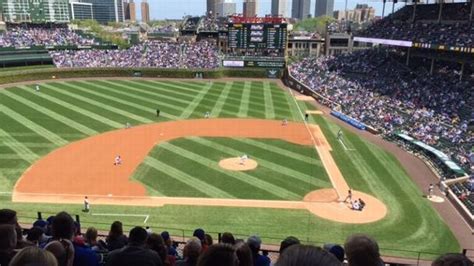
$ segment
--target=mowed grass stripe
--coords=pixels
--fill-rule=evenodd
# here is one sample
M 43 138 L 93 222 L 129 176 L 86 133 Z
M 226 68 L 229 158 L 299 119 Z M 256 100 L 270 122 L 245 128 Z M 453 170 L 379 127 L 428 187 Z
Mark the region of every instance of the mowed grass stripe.
M 44 114 L 74 129 L 87 135 L 94 135 L 98 133 L 98 132 L 83 125 L 75 121 L 53 111 L 47 108 L 37 104 L 25 98 L 12 93 L 8 90 L 2 91 L 6 96 L 11 98 L 22 103 L 26 104 L 30 107 L 35 109 L 35 110 Z M 20 88 L 28 90 L 29 88 L 25 86 L 21 86 Z
M 133 120 L 138 121 L 142 123 L 150 123 L 155 121 L 141 117 L 137 115 L 109 105 L 103 102 L 97 101 L 87 97 L 81 96 L 75 93 L 70 92 L 69 90 L 61 89 L 57 86 L 60 85 L 55 83 L 53 84 L 48 84 L 49 88 L 54 91 L 67 96 L 86 102 L 90 104 L 108 111 L 110 111 Z M 73 85 L 69 83 L 59 83 L 62 85 L 70 87 L 79 88 L 79 86 Z M 120 127 L 124 127 L 123 123 Z
M 162 100 L 165 99 L 169 105 L 176 106 L 180 106 L 181 109 L 188 105 L 191 100 L 192 102 L 193 96 L 186 93 L 182 93 L 168 89 L 167 85 L 154 86 L 150 84 L 144 82 L 130 81 L 124 81 L 119 84 L 115 82 L 111 81 L 103 81 L 112 84 L 118 85 L 122 87 L 128 87 L 127 89 L 147 95 L 152 96 L 159 101 L 163 101 L 163 103 L 167 103 Z
M 241 94 L 239 93 L 243 90 L 244 84 L 245 83 L 239 82 L 233 82 L 232 88 L 229 92 L 227 96 L 227 100 L 232 100 L 236 101 L 240 103 L 241 99 Z M 201 86 L 200 84 L 206 84 L 202 82 L 200 83 L 189 83 L 187 84 L 183 82 L 177 82 L 184 85 L 182 86 L 186 86 L 186 89 L 188 89 L 191 87 L 195 89 L 189 89 L 192 90 L 192 91 L 196 90 L 196 91 L 200 90 Z M 208 93 L 208 95 L 220 96 L 220 92 L 213 90 Z M 219 82 L 214 82 L 214 85 L 217 86 L 225 87 L 225 83 Z M 235 105 L 240 107 L 240 104 Z
M 275 112 L 273 103 L 271 87 L 270 88 L 270 83 L 267 81 L 263 82 L 264 97 L 265 109 L 265 118 L 270 119 L 274 119 L 275 117 Z
M 250 97 L 251 89 L 251 82 L 247 81 L 244 83 L 244 87 L 242 95 L 240 107 L 239 111 L 237 115 L 239 117 L 247 117 L 248 110 L 249 106 Z
M 152 157 L 146 157 L 144 163 L 148 166 L 166 173 L 171 177 L 182 182 L 192 185 L 192 187 L 198 190 L 202 193 L 210 197 L 217 198 L 235 198 L 234 196 L 220 189 L 198 179 L 182 171 L 160 161 Z
M 261 157 L 252 156 L 253 160 L 254 159 L 262 166 L 272 170 L 278 172 L 291 178 L 310 185 L 315 185 L 321 187 L 328 187 L 330 184 L 321 180 L 319 180 L 314 177 L 290 168 L 285 167 L 271 162 Z M 208 147 L 210 147 L 228 154 L 232 156 L 233 155 L 244 154 L 246 151 L 235 149 L 228 147 L 207 139 L 195 137 L 186 138 L 193 142 L 199 143 Z
M 160 147 L 179 155 L 194 161 L 200 164 L 227 175 L 240 181 L 242 181 L 262 190 L 266 191 L 280 199 L 298 200 L 302 197 L 294 193 L 282 188 L 261 180 L 249 174 L 241 172 L 232 172 L 221 169 L 215 162 L 198 154 L 194 153 L 170 143 L 164 143 L 159 145 Z
M 68 102 L 62 100 L 58 98 L 42 93 L 37 93 L 37 95 L 48 100 L 64 107 L 70 110 L 88 117 L 107 125 L 113 128 L 119 128 L 123 127 L 123 125 L 119 123 L 109 119 L 94 112 L 89 111 L 83 108 L 77 107 L 77 105 L 74 105 Z M 52 88 L 47 84 L 43 84 L 42 86 L 46 88 Z M 28 90 L 31 93 L 35 93 L 34 91 Z
M 188 83 L 183 84 L 182 86 L 177 85 L 175 84 L 177 83 L 168 81 L 168 82 L 159 81 L 151 80 L 147 80 L 147 81 L 143 83 L 146 84 L 151 87 L 155 89 L 163 90 L 174 93 L 179 94 L 191 100 L 198 95 L 199 91 L 201 90 L 203 86 L 202 85 L 208 85 L 208 83 L 203 83 L 199 85 L 198 89 L 192 89 L 190 84 Z
M 189 118 L 194 111 L 198 106 L 200 103 L 204 98 L 208 91 L 210 91 L 211 87 L 213 86 L 213 82 L 211 82 L 202 88 L 202 89 L 195 97 L 191 103 L 189 103 L 188 107 L 185 108 L 180 116 L 180 118 Z
M 122 95 L 142 101 L 148 103 L 152 104 L 154 109 L 162 106 L 171 109 L 177 113 L 181 113 L 184 105 L 189 103 L 189 101 L 182 100 L 167 95 L 161 94 L 147 90 L 140 89 L 141 84 L 132 84 L 128 85 L 116 83 L 109 81 L 103 81 L 103 83 L 107 83 L 117 88 L 121 88 L 126 91 L 118 90 L 113 90 L 110 88 L 106 88 L 106 90 Z M 168 112 L 165 112 L 166 117 L 170 117 L 170 119 L 178 119 L 178 116 L 175 115 Z M 183 107 L 180 105 L 174 102 L 183 103 Z
M 78 90 L 98 96 L 124 105 L 129 106 L 144 112 L 150 116 L 155 114 L 156 109 L 154 108 L 146 107 L 142 104 L 135 103 L 129 100 L 127 100 L 113 96 L 114 95 L 104 93 L 104 90 L 109 92 L 109 88 L 101 85 L 95 84 L 85 84 L 81 83 L 81 84 L 92 87 L 98 89 L 86 89 L 80 86 L 75 86 L 77 85 L 70 84 L 70 86 L 73 86 Z M 175 119 L 176 117 L 163 112 L 161 112 L 160 115 L 169 119 Z M 146 118 L 142 118 L 141 122 L 148 123 L 154 122 L 154 121 Z M 112 93 L 116 93 L 112 90 L 111 91 Z M 139 119 L 133 118 L 137 121 Z M 129 94 L 128 96 L 134 96 Z M 138 116 L 140 115 L 135 115 Z
M 244 88 L 244 85 L 240 86 L 244 83 L 234 83 L 232 88 L 229 93 L 227 97 L 223 108 L 220 116 L 226 115 L 228 117 L 237 117 L 237 110 L 239 110 L 241 106 L 241 97 L 239 93 L 243 91 L 240 87 Z M 261 102 L 255 102 L 252 104 L 258 108 L 252 111 L 255 117 L 263 118 L 265 117 L 264 104 L 262 99 Z M 217 98 L 222 94 L 218 90 L 214 89 L 206 94 L 205 101 L 210 102 L 208 99 L 215 97 L 217 102 Z M 184 86 L 190 87 L 194 87 L 196 91 L 200 91 L 201 87 L 195 87 L 200 85 L 198 83 L 186 84 L 182 82 Z M 214 82 L 214 87 L 219 88 L 225 86 L 225 83 L 219 82 Z M 204 104 L 200 104 L 199 110 L 204 111 Z M 237 93 L 240 97 L 235 97 L 230 95 Z M 183 89 L 184 87 L 177 86 L 178 89 Z M 207 83 L 201 82 L 204 86 Z M 250 96 L 249 101 L 252 100 Z M 211 109 L 205 109 L 207 111 Z
M 148 195 L 153 196 L 166 196 L 165 194 L 159 191 L 151 184 L 149 184 L 147 177 L 151 169 L 149 166 L 144 165 L 144 161 L 133 173 L 132 179 L 137 181 L 144 185 L 146 187 Z
M 20 142 L 19 142 L 5 131 L 4 130 L 0 128 L 0 145 L 4 145 L 9 148 L 17 154 L 22 159 L 30 163 L 31 163 L 38 159 L 40 157 L 37 155 L 26 146 Z
M 226 83 L 219 97 L 216 102 L 216 104 L 212 110 L 210 115 L 212 116 L 210 117 L 218 117 L 220 114 L 222 110 L 228 96 L 232 87 L 233 87 L 233 82 L 231 81 Z
M 241 105 L 241 98 L 235 98 L 228 96 L 224 105 L 228 107 L 223 109 L 220 113 L 233 117 L 237 116 L 235 110 L 239 109 Z M 250 109 L 253 117 L 264 118 L 265 116 L 265 112 L 264 108 L 263 97 L 260 97 L 263 99 L 253 101 L 252 105 L 256 108 L 249 107 L 249 111 Z M 205 99 L 202 103 L 208 102 L 212 102 L 213 106 L 221 94 L 218 89 L 213 89 L 212 91 L 208 92 Z M 219 88 L 225 88 L 225 83 L 214 82 L 214 87 Z M 200 104 L 199 109 L 203 111 L 204 106 L 209 106 L 209 104 Z M 255 102 L 259 100 L 261 102 Z M 250 101 L 252 102 L 251 96 Z M 228 108 L 230 105 L 231 109 Z M 211 101 L 214 100 L 214 102 Z
M 45 148 L 50 149 L 56 147 L 54 144 L 50 143 L 43 143 L 25 142 L 21 142 L 13 138 L 13 135 L 7 132 L 4 132 L 7 134 L 12 137 L 12 139 L 16 142 L 7 143 L 9 144 L 0 141 L 0 147 L 6 146 L 7 147 L 11 147 L 24 146 L 27 148 Z M 0 133 L 0 137 L 2 134 L 3 133 Z
M 24 126 L 37 133 L 52 143 L 56 144 L 58 146 L 62 146 L 68 143 L 68 141 L 62 138 L 56 134 L 40 125 L 34 122 L 20 114 L 9 108 L 5 106 L 3 106 L 2 110 L 4 114 L 24 125 Z
M 102 92 L 101 87 L 96 87 L 95 85 L 91 85 L 97 89 L 92 89 L 86 88 L 77 83 L 73 82 L 69 82 L 67 83 L 63 83 L 64 86 L 72 88 L 69 93 L 76 95 L 79 100 L 90 98 L 95 99 L 94 102 L 95 104 L 99 104 L 106 105 L 107 108 L 102 107 L 107 110 L 121 115 L 142 123 L 151 123 L 156 121 L 144 117 L 144 114 L 137 114 L 134 112 L 132 112 L 133 108 L 142 111 L 146 113 L 145 115 L 154 115 L 155 113 L 154 109 L 148 109 L 142 110 L 143 106 L 138 104 L 133 103 L 114 96 L 112 96 L 106 93 Z M 90 94 L 93 94 L 92 98 Z M 101 107 L 100 105 L 95 106 Z M 91 102 L 89 99 L 89 103 Z
M 315 158 L 313 158 L 296 153 L 273 145 L 268 145 L 259 141 L 252 139 L 246 138 L 244 139 L 233 139 L 236 141 L 250 145 L 262 149 L 267 150 L 271 152 L 284 155 L 292 158 L 293 159 L 298 160 L 305 163 L 311 164 L 314 159 Z M 320 161 L 318 165 L 321 165 Z

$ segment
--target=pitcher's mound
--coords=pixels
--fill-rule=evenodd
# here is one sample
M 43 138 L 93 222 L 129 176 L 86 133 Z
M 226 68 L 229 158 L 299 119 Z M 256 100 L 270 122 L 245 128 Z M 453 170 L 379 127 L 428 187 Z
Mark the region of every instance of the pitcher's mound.
M 219 166 L 224 169 L 234 171 L 246 171 L 255 169 L 258 165 L 258 164 L 255 160 L 249 159 L 245 160 L 245 161 L 242 165 L 240 157 L 234 157 L 236 158 L 232 158 L 224 159 L 219 162 Z

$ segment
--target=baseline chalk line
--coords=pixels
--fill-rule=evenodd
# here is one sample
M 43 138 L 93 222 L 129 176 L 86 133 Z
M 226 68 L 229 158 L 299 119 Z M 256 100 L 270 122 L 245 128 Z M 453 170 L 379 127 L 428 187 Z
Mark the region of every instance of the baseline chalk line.
M 145 214 L 123 214 L 105 213 L 91 213 L 92 216 L 117 216 L 134 217 L 144 217 L 144 219 L 143 223 L 146 224 L 150 216 L 151 215 Z

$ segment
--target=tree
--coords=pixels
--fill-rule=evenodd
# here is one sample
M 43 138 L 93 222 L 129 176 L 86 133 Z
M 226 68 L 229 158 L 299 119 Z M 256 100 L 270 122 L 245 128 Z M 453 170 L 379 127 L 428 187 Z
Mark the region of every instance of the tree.
M 333 22 L 335 19 L 331 17 L 327 16 L 319 16 L 321 17 L 312 18 L 308 18 L 303 20 L 299 22 L 295 25 L 294 29 L 298 31 L 317 32 L 323 35 L 326 31 L 326 27 L 327 23 Z

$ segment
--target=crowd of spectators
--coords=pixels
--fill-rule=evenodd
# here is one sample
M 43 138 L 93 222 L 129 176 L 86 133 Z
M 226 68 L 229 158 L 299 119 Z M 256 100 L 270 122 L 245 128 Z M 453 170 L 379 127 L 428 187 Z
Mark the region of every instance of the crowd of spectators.
M 7 31 L 0 34 L 0 47 L 14 47 L 18 48 L 36 46 L 56 46 L 79 45 L 92 45 L 99 44 L 93 39 L 87 38 L 82 36 L 67 28 L 67 25 L 43 24 L 34 25 L 26 24 L 21 24 L 17 25 L 9 25 Z
M 93 49 L 91 50 L 77 50 L 51 51 L 50 54 L 53 59 L 54 64 L 59 68 L 84 67 L 82 68 L 97 67 L 149 67 L 172 68 L 187 68 L 191 69 L 198 68 L 202 68 L 211 69 L 219 66 L 219 62 L 218 51 L 214 43 L 206 41 L 191 43 L 181 43 L 154 41 L 149 41 L 136 45 L 128 49 L 108 50 Z
M 199 22 L 201 19 L 200 17 L 188 17 L 188 19 L 187 17 L 183 23 L 182 28 L 182 29 L 188 31 L 196 31 L 198 26 Z
M 35 221 L 31 229 L 24 230 L 20 227 L 15 210 L 3 209 L 0 212 L 0 265 L 21 266 L 27 265 L 44 266 L 96 266 L 100 265 L 121 266 L 130 266 L 134 265 L 147 266 L 266 266 L 274 265 L 279 266 L 339 266 L 345 264 L 351 266 L 379 266 L 384 265 L 377 242 L 367 235 L 357 234 L 348 237 L 344 245 L 326 244 L 322 247 L 302 244 L 299 239 L 291 236 L 283 240 L 280 245 L 278 258 L 273 261 L 261 250 L 262 240 L 257 236 L 251 236 L 246 239 L 237 239 L 229 232 L 223 233 L 219 243 L 214 243 L 213 238 L 200 228 L 195 230 L 192 237 L 187 240 L 182 252 L 177 251 L 177 246 L 168 232 L 154 233 L 149 227 L 145 228 L 138 226 L 134 227 L 127 237 L 123 232 L 122 223 L 117 221 L 112 224 L 110 231 L 105 240 L 99 239 L 97 230 L 93 227 L 89 227 L 84 235 L 79 224 L 67 212 L 61 212 L 44 220 L 40 219 Z M 459 254 L 449 254 L 441 257 L 432 264 L 436 266 L 451 265 L 455 264 L 442 264 L 447 258 L 472 266 L 472 262 L 464 256 Z
M 470 13 L 471 9 L 469 2 L 461 2 L 459 3 L 443 3 L 441 19 L 449 21 L 465 21 L 469 20 Z M 415 20 L 435 21 L 439 19 L 439 14 L 440 4 L 418 4 L 416 8 Z M 405 6 L 396 12 L 390 15 L 390 18 L 394 20 L 408 21 L 413 19 L 413 15 L 414 5 L 410 4 Z
M 374 22 L 374 23 L 365 30 L 356 35 L 361 36 L 376 38 L 409 41 L 441 45 L 446 45 L 460 47 L 474 47 L 474 26 L 466 23 L 443 24 L 423 22 L 416 22 L 412 24 L 400 21 L 395 21 L 389 18 L 388 18 Z
M 208 32 L 215 32 L 219 30 L 219 25 L 216 17 L 211 15 L 207 15 L 200 20 L 199 30 L 201 31 Z
M 442 17 L 443 23 L 438 23 L 439 4 L 434 4 L 418 5 L 416 11 L 415 21 L 412 20 L 413 12 L 413 5 L 406 6 L 393 14 L 381 20 L 375 22 L 366 29 L 356 34 L 359 36 L 387 39 L 411 41 L 424 43 L 462 47 L 474 47 L 474 24 L 468 23 L 469 19 L 470 7 L 468 3 L 452 3 L 443 5 L 443 15 Z
M 169 23 L 169 24 L 157 26 L 153 26 L 150 30 L 147 31 L 150 33 L 161 33 L 170 34 L 175 33 L 179 30 L 178 29 L 175 24 L 171 23 Z
M 386 50 L 365 50 L 349 54 L 332 57 L 308 58 L 292 65 L 290 69 L 292 76 L 327 99 L 327 104 L 336 103 L 340 105 L 344 113 L 376 129 L 384 134 L 390 134 L 396 131 L 401 131 L 428 144 L 439 148 L 463 166 L 468 171 L 470 167 L 471 160 L 474 156 L 472 149 L 474 142 L 474 136 L 472 123 L 474 119 L 474 93 L 472 89 L 474 81 L 468 74 L 461 82 L 457 73 L 447 66 L 440 67 L 435 75 L 430 75 L 422 65 L 417 68 L 408 68 L 402 64 Z

